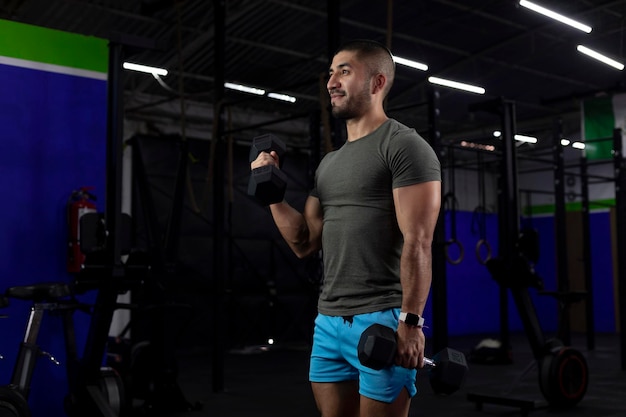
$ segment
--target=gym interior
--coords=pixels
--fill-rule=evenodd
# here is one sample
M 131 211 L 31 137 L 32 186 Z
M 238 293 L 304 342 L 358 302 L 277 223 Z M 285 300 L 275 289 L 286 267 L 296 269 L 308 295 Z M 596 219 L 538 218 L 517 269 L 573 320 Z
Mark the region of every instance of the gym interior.
M 626 416 L 626 304 L 626 166 L 623 152 L 626 123 L 624 28 L 626 1 L 331 0 L 90 0 L 80 1 L 9 0 L 0 3 L 0 190 L 2 197 L 1 281 L 0 416 L 26 417 L 99 416 L 319 416 L 308 381 L 308 362 L 318 293 L 324 278 L 320 257 L 296 258 L 277 232 L 267 206 L 275 191 L 300 210 L 309 193 L 318 162 L 346 140 L 342 124 L 330 115 L 326 83 L 329 63 L 335 49 L 345 40 L 367 38 L 386 44 L 396 59 L 396 78 L 385 108 L 389 116 L 417 130 L 434 148 L 442 163 L 442 205 L 433 245 L 433 284 L 425 312 L 427 352 L 436 366 L 419 371 L 410 416 Z M 254 178 L 249 164 L 257 152 L 271 148 L 281 152 L 281 174 Z

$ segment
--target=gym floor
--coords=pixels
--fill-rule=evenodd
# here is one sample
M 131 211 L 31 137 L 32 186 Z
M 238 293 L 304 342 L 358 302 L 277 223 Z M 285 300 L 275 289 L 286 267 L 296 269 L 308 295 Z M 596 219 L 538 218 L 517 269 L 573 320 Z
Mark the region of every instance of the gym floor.
M 587 352 L 585 338 L 576 335 L 572 336 L 572 346 L 584 353 L 589 367 L 589 385 L 586 395 L 576 407 L 566 410 L 555 410 L 547 408 L 539 389 L 536 368 L 528 365 L 534 363 L 525 335 L 512 335 L 513 363 L 509 365 L 480 365 L 471 363 L 465 384 L 459 392 L 447 397 L 433 395 L 425 372 L 418 376 L 417 383 L 420 391 L 412 403 L 410 416 L 464 417 L 491 416 L 552 416 L 556 415 L 601 417 L 610 416 L 626 416 L 626 372 L 620 369 L 619 335 L 597 335 L 596 340 L 596 349 Z M 307 379 L 308 361 L 308 348 L 300 346 L 278 346 L 268 350 L 256 346 L 227 353 L 225 364 L 224 392 L 215 393 L 212 388 L 211 359 L 209 352 L 180 352 L 178 359 L 179 372 L 178 383 L 186 401 L 203 406 L 200 410 L 180 412 L 175 411 L 158 413 L 159 415 L 201 417 L 205 416 L 218 417 L 319 417 Z M 532 403 L 532 408 L 528 413 L 517 407 L 489 404 L 484 404 L 482 410 L 478 410 L 475 404 L 468 400 L 468 393 L 472 393 L 517 399 Z M 466 353 L 482 339 L 474 337 L 451 338 L 449 345 Z

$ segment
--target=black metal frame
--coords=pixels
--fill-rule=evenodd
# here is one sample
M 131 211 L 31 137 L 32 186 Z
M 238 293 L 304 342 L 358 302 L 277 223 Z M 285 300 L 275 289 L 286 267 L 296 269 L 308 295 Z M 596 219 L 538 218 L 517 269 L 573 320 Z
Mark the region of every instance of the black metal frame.
M 626 255 L 626 161 L 624 157 L 622 131 L 621 129 L 614 129 L 612 138 L 598 140 L 613 140 L 613 161 L 614 177 L 607 177 L 588 174 L 588 167 L 589 163 L 585 157 L 581 157 L 579 165 L 581 182 L 583 237 L 583 248 L 585 285 L 587 293 L 586 302 L 587 346 L 589 350 L 595 349 L 595 331 L 593 307 L 593 282 L 591 256 L 590 203 L 589 194 L 590 178 L 596 179 L 593 183 L 613 182 L 615 187 L 616 230 L 617 250 L 615 263 L 617 266 L 618 300 L 624 300 L 626 296 L 626 267 L 625 263 Z M 618 317 L 618 325 L 620 329 L 626 328 L 626 303 L 620 302 L 617 313 Z M 621 349 L 621 369 L 626 371 L 626 332 L 620 331 Z
M 626 371 L 626 260 L 626 159 L 624 156 L 622 129 L 615 129 L 613 139 L 615 182 L 616 216 L 616 223 L 618 279 L 619 318 L 621 350 L 621 369 Z
M 579 164 L 581 183 L 581 198 L 582 226 L 583 246 L 582 251 L 584 260 L 583 265 L 584 270 L 585 286 L 587 293 L 585 308 L 587 350 L 595 350 L 595 330 L 593 304 L 593 288 L 592 271 L 591 238 L 590 213 L 589 187 L 588 166 L 586 157 L 582 157 Z
M 214 0 L 214 46 L 215 62 L 214 89 L 215 93 L 213 122 L 215 125 L 213 131 L 215 136 L 213 137 L 215 154 L 213 158 L 213 197 L 214 201 L 213 222 L 214 226 L 213 247 L 213 275 L 212 279 L 213 289 L 213 324 L 212 375 L 212 388 L 214 392 L 221 392 L 225 390 L 225 376 L 224 363 L 225 345 L 224 341 L 226 334 L 224 326 L 225 318 L 225 295 L 226 269 L 224 261 L 225 255 L 225 244 L 228 240 L 225 233 L 225 195 L 224 190 L 225 176 L 224 157 L 226 152 L 223 136 L 224 127 L 223 116 L 223 110 L 225 71 L 224 66 L 225 58 L 225 38 L 226 2 L 222 0 Z
M 562 128 L 560 119 L 555 124 L 552 147 L 553 151 L 554 171 L 555 207 L 555 224 L 557 271 L 557 301 L 560 295 L 567 294 L 570 290 L 568 269 L 567 244 L 566 204 L 565 187 L 564 153 L 563 148 L 560 144 Z M 559 329 L 562 340 L 565 345 L 571 345 L 571 330 L 568 303 L 564 303 L 564 308 L 559 308 Z
M 499 116 L 501 125 L 501 138 L 502 148 L 500 154 L 498 181 L 498 240 L 499 244 L 498 255 L 505 265 L 511 265 L 516 255 L 516 243 L 520 234 L 519 192 L 518 185 L 517 152 L 514 139 L 516 128 L 515 102 L 502 98 L 497 98 L 492 100 L 471 105 L 469 110 L 490 112 Z M 511 349 L 508 307 L 508 291 L 504 285 L 499 285 L 499 304 L 500 336 L 501 350 L 506 351 Z
M 104 274 L 107 278 L 99 280 L 96 299 L 91 318 L 84 354 L 77 369 L 75 378 L 76 383 L 69 395 L 75 399 L 70 415 L 86 415 L 108 417 L 115 417 L 115 414 L 105 399 L 99 387 L 100 369 L 105 353 L 110 325 L 116 305 L 117 298 L 125 272 L 121 259 L 122 245 L 121 216 L 122 164 L 123 102 L 123 88 L 121 68 L 125 48 L 121 42 L 110 41 L 109 48 L 107 119 L 107 140 L 106 171 L 107 175 L 105 220 L 109 238 L 107 245 L 107 262 Z
M 448 346 L 448 321 L 447 286 L 446 237 L 444 204 L 441 204 L 440 210 L 434 234 L 432 257 L 432 282 L 431 286 L 433 325 L 432 333 L 433 351 L 437 352 Z M 435 151 L 442 164 L 443 145 L 439 128 L 440 105 L 440 93 L 436 88 L 431 86 L 428 92 L 428 141 Z

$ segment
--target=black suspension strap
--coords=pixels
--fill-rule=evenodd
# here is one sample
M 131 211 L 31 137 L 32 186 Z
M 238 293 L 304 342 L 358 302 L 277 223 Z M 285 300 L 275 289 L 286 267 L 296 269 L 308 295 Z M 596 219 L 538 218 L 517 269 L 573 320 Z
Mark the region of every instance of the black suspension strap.
M 486 237 L 486 215 L 487 211 L 486 206 L 485 175 L 483 164 L 483 158 L 481 153 L 477 152 L 479 170 L 478 175 L 478 180 L 480 203 L 474 210 L 472 218 L 472 233 L 478 233 L 479 237 L 475 247 L 475 254 L 477 259 L 480 264 L 485 265 L 492 257 L 492 249 Z M 486 252 L 483 257 L 482 252 Z
M 446 241 L 445 248 L 445 253 L 446 259 L 450 264 L 455 265 L 459 264 L 464 259 L 464 250 L 463 245 L 457 240 L 456 214 L 458 203 L 455 192 L 455 172 L 452 148 L 449 148 L 448 153 L 448 166 L 449 190 L 445 195 L 443 200 L 444 207 L 444 211 L 449 210 L 450 214 L 451 228 L 451 237 Z M 455 258 L 451 258 L 450 249 L 453 245 L 458 248 L 458 256 Z

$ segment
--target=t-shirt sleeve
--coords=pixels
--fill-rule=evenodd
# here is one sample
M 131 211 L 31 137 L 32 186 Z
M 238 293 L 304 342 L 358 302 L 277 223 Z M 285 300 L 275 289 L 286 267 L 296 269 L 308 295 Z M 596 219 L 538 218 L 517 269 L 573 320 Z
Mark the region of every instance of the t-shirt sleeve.
M 415 131 L 410 131 L 398 132 L 389 143 L 388 161 L 392 174 L 392 187 L 397 188 L 430 181 L 441 181 L 441 174 L 440 163 L 432 147 L 420 136 Z

